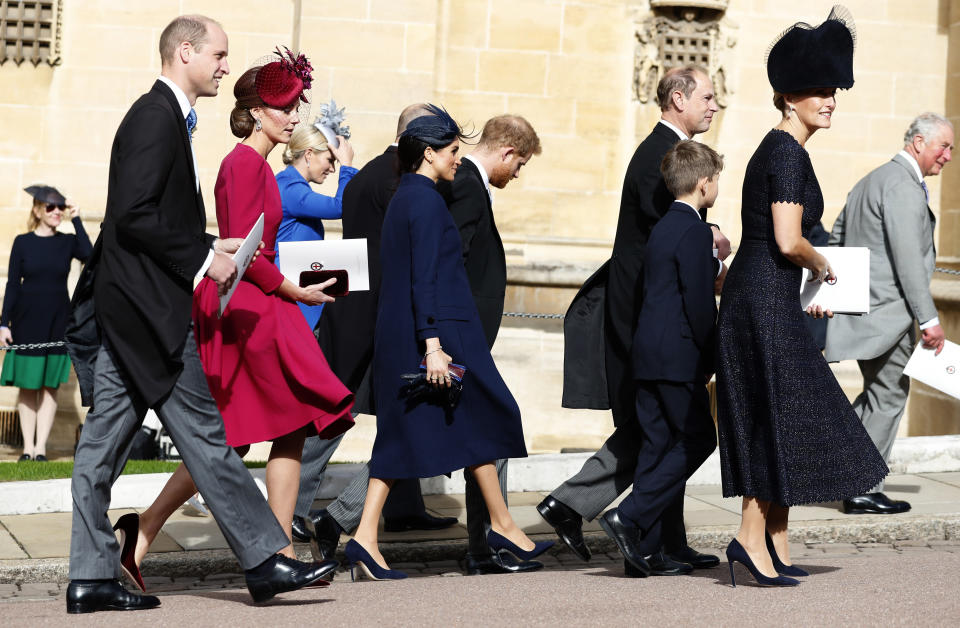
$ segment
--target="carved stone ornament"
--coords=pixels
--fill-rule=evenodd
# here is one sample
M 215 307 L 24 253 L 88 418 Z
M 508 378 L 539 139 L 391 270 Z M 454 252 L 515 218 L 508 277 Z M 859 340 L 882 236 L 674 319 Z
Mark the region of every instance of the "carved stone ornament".
M 61 64 L 62 0 L 0 0 L 0 66 L 9 60 L 19 66 L 26 61 L 36 66 L 42 63 L 53 66 Z
M 635 20 L 635 35 L 636 39 L 633 87 L 634 99 L 644 104 L 656 101 L 656 87 L 665 72 L 673 67 L 693 63 L 706 67 L 714 85 L 717 101 L 721 107 L 726 107 L 728 98 L 734 91 L 728 86 L 726 61 L 737 42 L 735 32 L 739 27 L 724 16 L 729 0 L 650 0 L 650 10 L 638 14 Z

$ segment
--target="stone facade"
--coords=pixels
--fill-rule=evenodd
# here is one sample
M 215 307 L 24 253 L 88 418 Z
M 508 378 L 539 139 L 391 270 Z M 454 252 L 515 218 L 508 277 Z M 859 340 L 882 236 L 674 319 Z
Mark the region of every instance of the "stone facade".
M 151 86 L 160 66 L 157 43 L 161 29 L 177 12 L 201 12 L 220 20 L 229 34 L 231 73 L 222 84 L 220 98 L 199 100 L 196 148 L 212 231 L 215 227 L 212 191 L 219 163 L 236 140 L 227 132 L 233 81 L 257 58 L 296 39 L 315 65 L 313 102 L 333 98 L 346 107 L 359 166 L 392 142 L 397 112 L 412 101 L 441 102 L 461 122 L 478 129 L 488 117 L 507 111 L 527 116 L 540 133 L 544 151 L 525 168 L 521 178 L 495 194 L 497 219 L 507 250 L 511 274 L 507 310 L 563 312 L 580 282 L 608 256 L 615 230 L 623 173 L 633 150 L 660 116 L 656 104 L 638 102 L 633 82 L 637 24 L 650 15 L 649 0 L 357 0 L 335 3 L 233 0 L 125 1 L 63 0 L 61 66 L 4 63 L 0 70 L 0 273 L 14 236 L 23 230 L 29 201 L 21 188 L 39 181 L 55 184 L 79 202 L 89 231 L 95 235 L 104 204 L 110 146 L 115 129 L 132 100 Z M 808 145 L 825 197 L 824 224 L 829 228 L 854 182 L 899 150 L 903 132 L 912 117 L 923 110 L 945 111 L 956 122 L 960 117 L 960 0 L 846 0 L 858 27 L 854 88 L 840 93 L 832 129 L 818 133 Z M 744 166 L 762 136 L 778 120 L 763 66 L 763 54 L 771 40 L 793 21 L 821 22 L 834 1 L 732 0 L 706 3 L 721 8 L 730 40 L 723 43 L 726 104 L 703 139 L 726 156 L 720 196 L 711 216 L 736 244 L 740 237 L 739 202 Z M 929 180 L 932 207 L 938 216 L 938 250 L 942 264 L 960 267 L 960 163 Z M 928 410 L 927 398 L 935 400 L 937 419 L 922 430 L 956 432 L 960 427 L 960 405 L 926 391 L 911 402 L 911 416 Z M 527 417 L 549 417 L 560 409 L 524 384 L 515 390 Z M 576 420 L 591 422 L 586 432 L 601 434 L 609 418 L 589 412 Z M 960 321 L 951 313 L 944 317 L 948 336 L 958 337 Z M 0 392 L 0 405 L 14 405 L 12 389 Z M 62 399 L 63 413 L 75 416 L 79 409 Z M 332 194 L 336 176 L 319 189 Z M 511 354 L 511 347 L 498 346 L 498 356 Z M 270 159 L 280 169 L 279 150 Z

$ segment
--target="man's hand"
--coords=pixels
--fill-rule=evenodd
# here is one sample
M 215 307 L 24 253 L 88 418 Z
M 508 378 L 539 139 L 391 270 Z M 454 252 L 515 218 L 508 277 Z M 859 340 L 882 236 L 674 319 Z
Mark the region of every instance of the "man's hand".
M 242 245 L 243 239 L 239 238 L 217 238 L 214 243 L 214 248 L 215 252 L 231 255 L 235 254 L 238 249 Z M 260 250 L 264 248 L 264 244 L 261 240 L 258 247 L 255 251 L 251 262 L 259 256 Z
M 713 233 L 714 248 L 718 249 L 718 259 L 723 261 L 731 254 L 731 245 L 729 240 L 723 234 L 717 226 L 710 226 Z
M 945 343 L 945 336 L 942 327 L 939 325 L 935 325 L 922 331 L 922 336 L 923 346 L 928 349 L 935 349 L 935 355 L 939 355 L 943 348 Z
M 715 295 L 720 295 L 722 291 L 723 285 L 728 272 L 728 268 L 725 263 L 721 262 L 721 269 L 719 274 L 715 280 L 714 288 L 715 292 Z
M 226 293 L 236 279 L 237 273 L 237 268 L 232 258 L 227 254 L 215 251 L 213 259 L 205 275 L 213 280 L 218 285 L 218 292 L 221 296 Z

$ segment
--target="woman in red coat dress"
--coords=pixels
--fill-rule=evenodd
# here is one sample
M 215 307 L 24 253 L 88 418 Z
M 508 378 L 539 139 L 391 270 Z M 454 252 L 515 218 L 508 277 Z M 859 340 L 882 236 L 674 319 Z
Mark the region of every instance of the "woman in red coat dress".
M 288 52 L 278 61 L 247 70 L 235 84 L 236 105 L 230 117 L 231 132 L 243 140 L 223 159 L 215 187 L 218 224 L 222 238 L 244 238 L 263 212 L 264 216 L 263 250 L 247 269 L 222 316 L 218 318 L 219 296 L 216 284 L 204 278 L 195 293 L 193 314 L 198 348 L 210 389 L 224 420 L 227 442 L 243 456 L 251 443 L 273 441 L 266 472 L 268 503 L 289 537 L 299 484 L 301 455 L 305 437 L 314 434 L 333 439 L 352 427 L 353 395 L 332 373 L 296 303 L 315 305 L 335 300 L 322 292 L 332 281 L 303 288 L 285 279 L 273 263 L 275 240 L 283 214 L 277 182 L 265 158 L 278 143 L 287 143 L 299 119 L 297 107 L 310 79 L 308 61 L 302 56 L 295 58 Z M 124 543 L 122 563 L 138 576 L 138 566 L 165 520 L 197 490 L 185 467 L 181 465 L 153 504 L 140 516 L 138 542 Z M 295 559 L 291 545 L 284 552 Z M 130 557 L 136 564 L 130 569 Z

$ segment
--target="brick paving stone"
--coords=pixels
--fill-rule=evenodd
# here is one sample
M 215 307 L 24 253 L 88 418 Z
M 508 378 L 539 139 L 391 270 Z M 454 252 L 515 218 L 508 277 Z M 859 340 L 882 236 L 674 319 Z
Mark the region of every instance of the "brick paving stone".
M 0 599 L 5 599 L 10 598 L 14 596 L 18 593 L 18 588 L 16 584 L 9 583 L 0 584 Z
M 393 569 L 405 571 L 413 569 L 423 569 L 427 567 L 427 563 L 417 562 L 399 562 L 395 563 L 391 563 L 389 568 Z
M 860 549 L 885 548 L 892 548 L 893 546 L 889 543 L 861 543 L 857 542 L 859 543 L 855 543 L 856 547 Z
M 440 561 L 434 561 L 428 562 L 426 566 L 429 568 L 453 568 L 460 569 L 460 562 L 456 560 L 442 560 Z
M 171 578 L 166 576 L 146 576 L 142 578 L 145 585 L 149 586 L 153 585 L 158 586 L 168 584 L 172 582 Z
M 928 546 L 900 546 L 896 549 L 901 552 L 929 552 L 934 551 Z
M 929 540 L 919 540 L 911 539 L 909 540 L 895 541 L 893 545 L 898 549 L 906 547 L 923 547 L 925 548 L 929 546 Z
M 960 548 L 960 539 L 936 539 L 928 541 L 928 543 L 931 548 L 944 549 L 948 549 L 952 547 Z
M 209 575 L 204 578 L 204 581 L 209 582 L 223 582 L 230 581 L 243 578 L 243 575 L 239 573 L 221 573 L 217 574 Z
M 59 586 L 55 583 L 22 583 L 17 597 L 25 598 L 46 597 L 55 596 L 59 594 Z
M 826 553 L 857 553 L 857 547 L 851 543 L 819 543 L 809 546 L 813 549 L 818 549 L 822 550 Z

